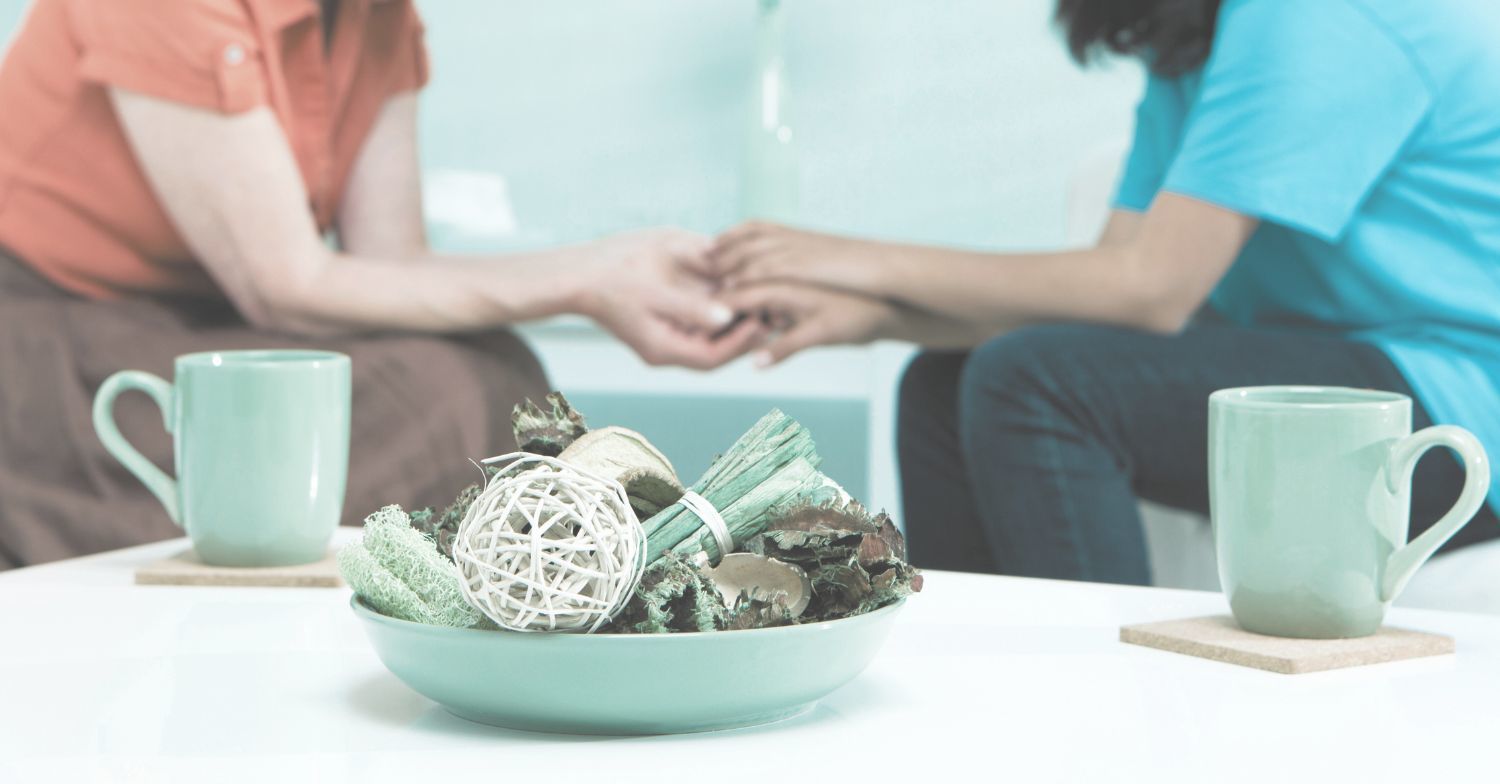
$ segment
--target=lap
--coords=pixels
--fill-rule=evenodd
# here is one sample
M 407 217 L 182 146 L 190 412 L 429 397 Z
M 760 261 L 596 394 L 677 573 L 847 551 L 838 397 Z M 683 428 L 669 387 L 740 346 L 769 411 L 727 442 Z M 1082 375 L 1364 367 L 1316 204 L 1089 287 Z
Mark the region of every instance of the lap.
M 1022 414 L 1043 407 L 1049 416 L 1062 416 L 1113 454 L 1139 497 L 1198 512 L 1207 512 L 1207 398 L 1213 391 L 1228 387 L 1287 384 L 1359 387 L 1414 394 L 1396 367 L 1378 348 L 1335 335 L 1246 328 L 1210 323 L 1170 336 L 1090 325 L 1061 325 L 1026 328 L 997 338 L 974 351 L 963 366 L 959 383 L 960 419 L 967 430 L 990 415 L 984 409 L 1002 405 Z M 1462 469 L 1449 454 L 1435 454 L 1421 462 L 1414 487 L 1414 532 L 1428 526 L 1456 499 L 1462 480 Z M 1454 540 L 1455 545 L 1492 535 L 1492 525 L 1473 525 Z M 1432 422 L 1419 402 L 1414 406 L 1414 429 Z
M 376 335 L 320 340 L 253 330 L 220 306 L 147 301 L 97 302 L 65 297 L 30 296 L 5 299 L 0 320 L 0 430 L 0 569 L 179 535 L 144 488 L 102 449 L 91 425 L 92 394 L 117 369 L 140 369 L 171 379 L 173 357 L 195 351 L 276 348 L 317 348 L 344 352 L 352 357 L 353 399 L 351 462 L 344 517 L 347 524 L 388 502 L 412 506 L 443 504 L 478 474 L 467 460 L 510 450 L 509 411 L 517 401 L 543 394 L 548 387 L 541 367 L 526 345 L 507 330 L 466 337 Z M 171 442 L 153 405 L 141 395 L 126 395 L 117 402 L 116 417 L 123 434 L 147 456 L 165 468 L 171 467 Z

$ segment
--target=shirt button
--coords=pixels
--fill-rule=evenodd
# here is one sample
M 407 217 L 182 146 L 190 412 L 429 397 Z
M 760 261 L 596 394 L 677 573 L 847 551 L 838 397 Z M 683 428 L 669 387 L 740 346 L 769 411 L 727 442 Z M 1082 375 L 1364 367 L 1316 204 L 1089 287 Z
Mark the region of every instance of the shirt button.
M 244 62 L 246 55 L 244 48 L 239 44 L 230 44 L 224 48 L 222 55 L 224 61 L 227 65 L 236 66 Z

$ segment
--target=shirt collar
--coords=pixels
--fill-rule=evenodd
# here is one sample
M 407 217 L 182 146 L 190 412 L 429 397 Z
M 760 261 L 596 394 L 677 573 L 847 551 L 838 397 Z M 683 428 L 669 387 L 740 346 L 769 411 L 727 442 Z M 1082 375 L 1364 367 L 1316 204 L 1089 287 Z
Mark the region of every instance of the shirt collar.
M 250 8 L 259 26 L 267 30 L 279 30 L 316 16 L 320 10 L 317 0 L 247 0 L 247 4 Z
M 265 30 L 278 30 L 315 17 L 319 12 L 319 0 L 246 0 L 257 22 Z M 369 4 L 372 0 L 340 0 L 347 4 Z M 390 4 L 382 0 L 375 0 L 374 4 L 378 6 Z

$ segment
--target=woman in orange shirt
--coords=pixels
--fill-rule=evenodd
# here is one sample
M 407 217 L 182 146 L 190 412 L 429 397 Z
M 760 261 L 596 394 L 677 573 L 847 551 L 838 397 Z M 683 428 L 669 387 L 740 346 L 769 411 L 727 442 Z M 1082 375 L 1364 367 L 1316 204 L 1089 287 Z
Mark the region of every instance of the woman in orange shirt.
M 652 362 L 711 367 L 739 354 L 759 337 L 753 320 L 729 329 L 732 314 L 709 298 L 701 260 L 707 240 L 677 229 L 649 230 L 544 252 L 460 259 L 430 253 L 423 235 L 415 129 L 417 94 L 428 78 L 422 27 L 410 0 L 37 0 L 0 66 L 0 441 L 0 569 L 176 534 L 154 500 L 104 452 L 88 425 L 91 393 L 107 374 L 126 366 L 167 373 L 174 355 L 205 349 L 314 345 L 343 351 L 355 358 L 354 430 L 348 504 L 351 514 L 389 502 L 439 504 L 473 473 L 463 459 L 504 449 L 511 404 L 547 388 L 539 363 L 503 325 L 567 312 L 589 315 Z M 144 401 L 126 400 L 117 413 L 128 438 L 163 463 L 171 454 L 157 414 Z

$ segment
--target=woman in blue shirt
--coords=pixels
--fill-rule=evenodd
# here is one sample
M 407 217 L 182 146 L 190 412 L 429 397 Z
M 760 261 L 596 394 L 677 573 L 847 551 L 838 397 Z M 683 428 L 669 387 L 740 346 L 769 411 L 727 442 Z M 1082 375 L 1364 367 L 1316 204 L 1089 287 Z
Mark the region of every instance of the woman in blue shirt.
M 903 381 L 899 433 L 906 515 L 914 560 L 927 567 L 1130 583 L 1147 583 L 1150 573 L 1134 498 L 1206 510 L 1206 398 L 1213 389 L 1256 384 L 1318 384 L 1390 389 L 1416 398 L 1415 427 L 1437 422 L 1465 426 L 1500 456 L 1500 45 L 1500 2 L 1482 0 L 1059 0 L 1058 17 L 1080 61 L 1103 49 L 1142 59 L 1150 73 L 1114 212 L 1096 248 L 1045 254 L 999 254 L 876 243 L 762 224 L 741 226 L 720 238 L 713 255 L 738 310 L 769 312 L 789 327 L 759 358 L 767 364 L 812 344 L 894 337 L 917 340 L 932 349 L 915 359 Z M 1441 453 L 1423 461 L 1415 481 L 1413 535 L 1430 525 L 1456 498 L 1462 477 L 1456 460 Z M 1496 480 L 1490 507 L 1449 546 L 1495 536 Z

